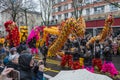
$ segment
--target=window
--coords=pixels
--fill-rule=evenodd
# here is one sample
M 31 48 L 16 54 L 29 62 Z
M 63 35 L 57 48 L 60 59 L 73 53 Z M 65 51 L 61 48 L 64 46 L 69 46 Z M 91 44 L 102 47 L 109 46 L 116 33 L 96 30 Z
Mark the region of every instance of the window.
M 84 1 L 86 4 L 90 4 L 91 2 L 91 0 L 84 0 Z
M 93 0 L 94 3 L 103 1 L 101 0 Z
M 58 8 L 55 8 L 55 12 L 58 12 Z
M 119 10 L 117 9 L 119 8 L 114 5 L 110 4 L 109 7 L 110 5 L 110 11 L 114 11 Z
M 61 20 L 61 15 L 58 15 L 58 19 Z
M 64 8 L 64 10 L 68 10 L 68 5 L 65 5 Z
M 52 16 L 52 19 L 55 19 L 55 16 Z
M 74 12 L 71 12 L 71 17 L 75 16 L 74 15 Z
M 62 11 L 60 10 L 62 9 L 60 5 L 58 8 L 58 11 Z
M 68 18 L 68 13 L 65 13 L 64 15 L 65 19 Z
M 54 6 L 55 4 L 55 0 L 53 0 L 52 3 Z
M 104 6 L 98 6 L 100 7 L 95 7 L 94 9 L 94 13 L 97 14 L 104 12 Z
M 55 12 L 55 8 L 53 8 L 52 10 L 53 14 Z
M 57 0 L 59 4 L 61 1 L 61 0 Z
M 86 15 L 90 15 L 90 9 L 86 9 Z
M 61 2 L 64 2 L 66 0 L 61 0 Z

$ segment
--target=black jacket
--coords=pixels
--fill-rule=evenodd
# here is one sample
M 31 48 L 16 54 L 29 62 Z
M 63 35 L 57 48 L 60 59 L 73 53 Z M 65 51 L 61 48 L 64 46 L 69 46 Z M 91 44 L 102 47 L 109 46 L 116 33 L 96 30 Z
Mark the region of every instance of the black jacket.
M 92 66 L 92 57 L 91 52 L 89 53 L 84 54 L 84 65 L 87 66 Z
M 19 66 L 20 70 L 19 68 L 20 74 L 20 80 L 32 80 L 32 71 L 30 66 L 29 65 L 32 59 L 32 55 L 31 55 L 28 53 L 24 53 L 20 55 L 19 60 Z
M 10 61 L 5 65 L 10 68 L 14 68 L 15 70 L 19 70 L 19 65 L 14 63 Z
M 110 50 L 112 49 L 110 47 L 106 47 L 103 53 L 104 57 L 104 60 L 107 61 L 112 61 L 112 54 Z

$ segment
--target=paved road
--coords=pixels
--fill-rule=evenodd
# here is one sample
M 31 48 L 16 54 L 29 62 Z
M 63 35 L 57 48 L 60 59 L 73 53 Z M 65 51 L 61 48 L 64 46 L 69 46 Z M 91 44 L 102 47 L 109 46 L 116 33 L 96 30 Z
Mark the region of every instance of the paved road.
M 46 74 L 52 77 L 56 76 L 61 70 L 71 70 L 67 67 L 63 68 L 60 67 L 60 60 L 56 59 L 47 59 L 47 65 L 45 70 L 45 74 Z M 113 58 L 113 63 L 114 63 L 116 68 L 120 71 L 120 56 L 116 56 L 114 57 Z
M 113 58 L 113 62 L 115 66 L 117 69 L 118 70 L 120 71 L 120 56 L 114 56 Z

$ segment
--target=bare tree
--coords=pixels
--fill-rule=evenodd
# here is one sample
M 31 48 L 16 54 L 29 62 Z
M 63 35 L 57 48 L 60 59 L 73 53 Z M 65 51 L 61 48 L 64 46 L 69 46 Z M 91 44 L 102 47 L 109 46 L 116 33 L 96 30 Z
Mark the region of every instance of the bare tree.
M 76 19 L 80 16 L 82 15 L 83 6 L 84 2 L 84 0 L 72 0 L 72 7 L 74 8 L 74 12 L 73 15 Z
M 37 7 L 37 6 L 34 1 L 35 0 L 0 0 L 1 5 L 0 6 L 2 9 L 4 11 L 11 15 L 12 20 L 16 22 L 18 22 L 16 21 L 20 19 L 18 18 L 25 16 L 25 22 L 27 27 L 27 11 L 35 11 L 35 7 Z M 24 16 L 23 14 L 21 15 L 20 16 L 20 12 L 24 12 Z
M 22 5 L 22 1 L 24 0 L 0 0 L 1 5 L 0 6 L 2 10 L 6 10 L 11 16 L 12 20 L 16 22 L 16 20 L 17 14 L 18 14 L 20 9 Z
M 35 9 L 37 6 L 37 4 L 33 1 L 35 0 L 24 0 L 23 3 L 22 8 L 21 6 L 21 10 L 24 12 L 25 18 L 25 22 L 26 26 L 28 26 L 27 17 L 27 12 L 30 11 L 35 11 Z
M 109 3 L 110 3 L 110 4 L 115 6 L 119 8 L 120 8 L 120 4 L 117 3 L 116 0 L 104 0 Z
M 50 19 L 51 15 L 52 11 L 51 13 L 52 9 L 52 0 L 39 0 L 40 6 L 40 11 L 41 15 L 44 25 L 49 25 L 50 23 Z

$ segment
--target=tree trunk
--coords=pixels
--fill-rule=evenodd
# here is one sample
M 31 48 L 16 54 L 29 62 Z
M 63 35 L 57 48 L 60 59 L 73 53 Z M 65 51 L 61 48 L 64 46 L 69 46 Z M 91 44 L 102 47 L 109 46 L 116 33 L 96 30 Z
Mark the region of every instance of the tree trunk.
M 26 9 L 24 10 L 25 14 L 25 22 L 26 26 L 28 26 L 27 21 L 27 10 Z

